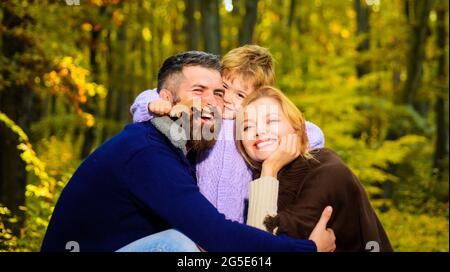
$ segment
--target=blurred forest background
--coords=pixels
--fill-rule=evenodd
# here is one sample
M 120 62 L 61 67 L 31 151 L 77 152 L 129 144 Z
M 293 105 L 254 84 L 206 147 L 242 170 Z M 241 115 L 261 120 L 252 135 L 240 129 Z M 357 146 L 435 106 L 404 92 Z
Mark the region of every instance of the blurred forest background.
M 119 131 L 130 121 L 129 108 L 138 92 L 156 86 L 156 74 L 163 60 L 174 53 L 191 49 L 203 50 L 223 55 L 231 49 L 249 43 L 255 43 L 270 49 L 276 61 L 277 84 L 298 106 L 305 114 L 307 119 L 319 125 L 325 133 L 327 146 L 332 148 L 347 162 L 363 183 L 395 249 L 399 251 L 449 251 L 448 108 L 448 0 L 153 0 L 39 0 L 1 0 L 0 9 L 0 251 L 38 251 L 54 205 L 62 188 L 80 163 L 94 148 Z

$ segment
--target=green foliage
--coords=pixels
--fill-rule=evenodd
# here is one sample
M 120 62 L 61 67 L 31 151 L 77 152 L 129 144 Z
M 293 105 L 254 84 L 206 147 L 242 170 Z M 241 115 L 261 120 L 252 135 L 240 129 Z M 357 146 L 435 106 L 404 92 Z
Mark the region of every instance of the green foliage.
M 402 212 L 393 209 L 385 213 L 379 213 L 380 218 L 393 246 L 396 251 L 405 252 L 449 252 L 449 235 L 448 237 L 449 224 L 448 217 L 434 216 L 423 214 L 419 215 Z
M 25 223 L 18 237 L 14 235 L 8 225 L 14 224 L 18 224 L 18 218 L 6 207 L 0 205 L 0 250 L 37 251 L 39 250 L 42 238 L 45 233 L 53 208 L 61 190 L 71 175 L 74 169 L 73 151 L 68 143 L 59 142 L 56 138 L 51 138 L 42 142 L 41 145 L 45 152 L 43 156 L 39 158 L 30 143 L 28 137 L 23 130 L 4 114 L 0 112 L 0 123 L 4 124 L 14 132 L 18 136 L 20 143 L 17 147 L 21 152 L 21 158 L 26 164 L 26 169 L 29 173 L 28 185 L 26 187 L 26 205 L 20 208 L 26 213 Z

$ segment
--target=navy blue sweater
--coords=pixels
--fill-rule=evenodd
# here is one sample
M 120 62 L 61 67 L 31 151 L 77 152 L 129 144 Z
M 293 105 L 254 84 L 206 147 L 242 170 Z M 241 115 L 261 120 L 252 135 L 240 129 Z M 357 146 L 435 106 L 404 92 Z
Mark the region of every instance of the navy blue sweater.
M 42 245 L 41 251 L 64 251 L 68 241 L 77 241 L 81 251 L 114 251 L 140 238 L 171 228 L 176 228 L 208 251 L 316 251 L 316 245 L 310 240 L 298 240 L 285 236 L 276 236 L 260 230 L 228 220 L 200 193 L 196 183 L 195 175 L 189 162 L 180 149 L 172 145 L 168 139 L 149 122 L 127 125 L 124 130 L 102 145 L 83 162 L 63 190 L 55 208 Z

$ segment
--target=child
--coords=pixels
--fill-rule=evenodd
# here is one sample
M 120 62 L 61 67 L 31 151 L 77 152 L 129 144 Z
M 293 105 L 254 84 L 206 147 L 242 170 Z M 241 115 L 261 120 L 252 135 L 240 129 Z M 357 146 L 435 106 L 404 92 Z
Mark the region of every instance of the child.
M 220 132 L 216 143 L 212 149 L 197 157 L 196 172 L 198 184 L 201 193 L 228 219 L 244 223 L 245 204 L 248 197 L 248 186 L 253 179 L 252 172 L 238 151 L 234 140 L 235 119 L 237 111 L 244 98 L 262 86 L 267 85 L 274 85 L 274 63 L 272 57 L 267 49 L 256 45 L 247 45 L 232 50 L 225 55 L 222 60 L 222 76 L 225 88 L 223 120 Z M 143 122 L 153 118 L 155 114 L 161 115 L 168 114 L 172 108 L 170 102 L 160 99 L 157 90 L 146 90 L 138 96 L 131 108 L 134 122 Z M 312 123 L 306 122 L 308 136 L 311 149 L 324 147 L 324 137 L 321 129 Z

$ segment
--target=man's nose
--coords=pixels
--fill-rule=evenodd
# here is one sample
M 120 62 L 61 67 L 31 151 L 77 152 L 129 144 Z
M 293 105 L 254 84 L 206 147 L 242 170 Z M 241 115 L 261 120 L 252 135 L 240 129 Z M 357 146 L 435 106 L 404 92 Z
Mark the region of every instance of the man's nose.
M 208 105 L 217 106 L 217 101 L 212 91 L 204 91 L 202 97 L 203 103 Z

